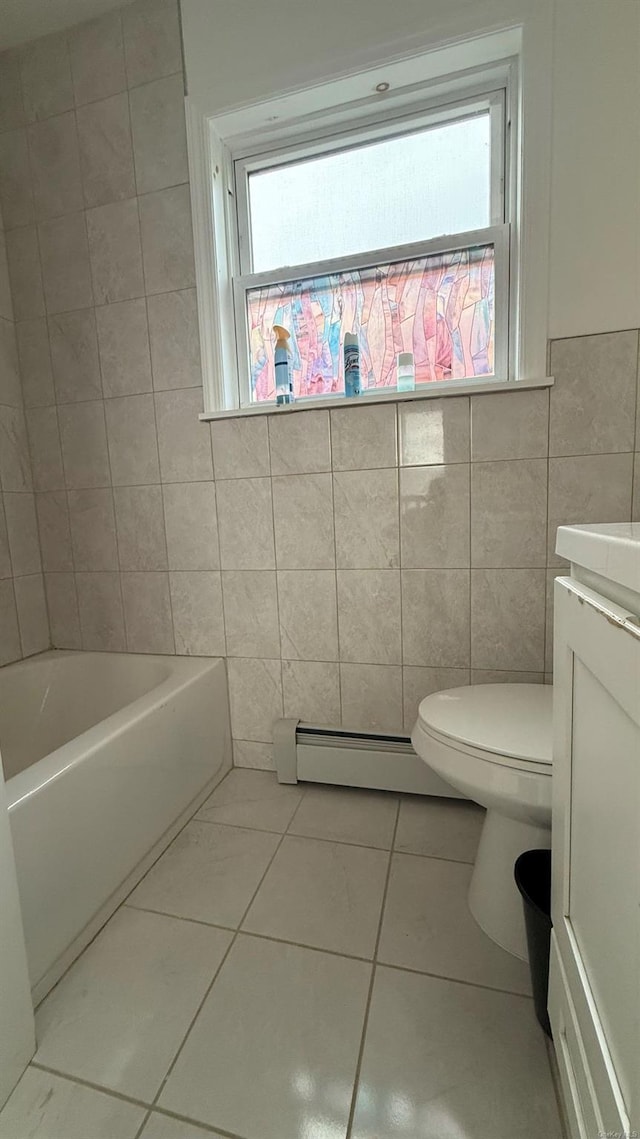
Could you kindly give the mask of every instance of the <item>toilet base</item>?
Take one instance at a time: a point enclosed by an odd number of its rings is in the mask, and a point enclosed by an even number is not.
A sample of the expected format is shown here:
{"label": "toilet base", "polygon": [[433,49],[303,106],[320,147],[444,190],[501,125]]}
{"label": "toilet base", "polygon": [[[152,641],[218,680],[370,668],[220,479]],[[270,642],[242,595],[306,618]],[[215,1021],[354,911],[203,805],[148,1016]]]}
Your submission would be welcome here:
{"label": "toilet base", "polygon": [[468,904],[473,917],[487,935],[505,950],[524,961],[528,961],[528,955],[521,897],[514,880],[514,862],[523,851],[531,849],[551,848],[551,829],[511,819],[489,808],[483,827],[468,896]]}

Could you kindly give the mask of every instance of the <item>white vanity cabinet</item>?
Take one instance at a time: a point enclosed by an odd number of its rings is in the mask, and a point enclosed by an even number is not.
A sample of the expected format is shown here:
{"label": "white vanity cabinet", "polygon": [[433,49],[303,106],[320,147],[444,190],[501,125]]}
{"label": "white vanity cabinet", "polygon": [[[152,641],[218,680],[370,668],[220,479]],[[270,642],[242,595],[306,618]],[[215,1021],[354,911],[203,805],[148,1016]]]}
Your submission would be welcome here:
{"label": "white vanity cabinet", "polygon": [[565,527],[559,529],[557,551],[571,563],[570,574],[555,581],[552,937],[549,994],[549,1012],[572,1139],[640,1136],[640,523],[603,526]]}

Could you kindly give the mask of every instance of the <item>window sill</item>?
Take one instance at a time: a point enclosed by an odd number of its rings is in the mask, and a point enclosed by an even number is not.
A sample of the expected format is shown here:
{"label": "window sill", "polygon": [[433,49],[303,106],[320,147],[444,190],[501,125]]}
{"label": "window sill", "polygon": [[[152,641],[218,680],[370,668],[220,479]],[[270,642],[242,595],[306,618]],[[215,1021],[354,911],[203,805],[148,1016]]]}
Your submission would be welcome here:
{"label": "window sill", "polygon": [[390,402],[402,402],[438,398],[449,396],[476,395],[499,392],[503,393],[551,387],[554,383],[554,377],[544,377],[537,379],[515,381],[477,380],[473,381],[457,380],[435,382],[429,385],[427,390],[408,392],[399,392],[394,389],[368,393],[354,398],[336,396],[328,398],[316,397],[307,397],[302,401],[288,405],[276,406],[273,402],[249,407],[215,411],[206,411],[200,414],[199,418],[204,421],[225,418],[236,418],[267,414],[277,414],[299,412],[311,409],[352,407]]}

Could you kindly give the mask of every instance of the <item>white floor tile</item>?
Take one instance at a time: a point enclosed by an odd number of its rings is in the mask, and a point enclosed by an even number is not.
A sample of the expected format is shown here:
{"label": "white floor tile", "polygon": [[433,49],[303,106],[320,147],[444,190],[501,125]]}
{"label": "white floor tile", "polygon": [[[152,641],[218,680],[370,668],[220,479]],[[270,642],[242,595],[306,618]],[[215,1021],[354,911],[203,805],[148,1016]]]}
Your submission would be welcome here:
{"label": "white floor tile", "polygon": [[397,808],[397,797],[389,793],[331,786],[308,786],[302,803],[290,827],[290,833],[303,836],[389,849],[392,841]]}
{"label": "white floor tile", "polygon": [[286,836],[243,923],[243,929],[311,946],[367,957],[373,957],[389,857],[386,852],[322,841]]}
{"label": "white floor tile", "polygon": [[283,833],[286,829],[302,797],[303,791],[299,786],[278,783],[276,773],[236,768],[232,770],[204,804],[195,818],[232,825],[254,828]]}
{"label": "white floor tile", "polygon": [[530,993],[529,966],[503,950],[487,937],[474,920],[468,908],[467,895],[472,867],[464,864],[396,853],[393,857],[378,958],[383,962],[518,993]]}
{"label": "white floor tile", "polygon": [[471,863],[475,861],[480,834],[485,816],[485,811],[474,803],[452,799],[410,795],[402,798],[394,848],[395,850]]}
{"label": "white floor tile", "polygon": [[315,951],[240,935],[213,987],[160,1097],[161,1106],[250,1139],[344,1139],[370,977],[370,965]]}
{"label": "white floor tile", "polygon": [[240,921],[280,840],[278,835],[203,822],[193,821],[186,826],[128,899],[128,904],[165,913],[235,928]]}
{"label": "white floor tile", "polygon": [[531,1003],[523,998],[379,967],[376,973],[352,1133],[354,1139],[561,1139],[560,1126],[542,1032],[535,1021]]}
{"label": "white floor tile", "polygon": [[224,1139],[218,1132],[206,1131],[200,1128],[158,1113],[153,1112],[142,1131],[140,1139],[217,1139]]}
{"label": "white floor tile", "polygon": [[0,1139],[93,1139],[134,1139],[145,1115],[145,1109],[100,1092],[30,1067],[25,1072],[0,1115]]}
{"label": "white floor tile", "polygon": [[36,1029],[39,1046],[35,1058],[45,1065],[148,1101],[155,1095],[233,935],[228,932],[164,916],[123,908],[118,912],[41,1005],[36,1015]]}

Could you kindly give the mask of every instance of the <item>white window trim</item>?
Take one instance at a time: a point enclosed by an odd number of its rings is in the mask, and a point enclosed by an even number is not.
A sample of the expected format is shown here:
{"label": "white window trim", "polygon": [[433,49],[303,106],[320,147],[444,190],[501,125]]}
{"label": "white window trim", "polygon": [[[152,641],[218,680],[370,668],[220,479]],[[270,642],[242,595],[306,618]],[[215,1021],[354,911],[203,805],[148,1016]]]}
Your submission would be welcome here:
{"label": "white window trim", "polygon": [[[512,28],[418,57],[402,60],[344,79],[216,116],[204,114],[186,97],[186,109],[204,391],[204,419],[275,412],[273,405],[241,407],[237,361],[233,279],[241,275],[234,203],[234,159],[266,150],[265,142],[281,153],[284,144],[300,147],[312,118],[316,141],[321,110],[328,134],[335,135],[337,124],[364,125],[381,116],[379,98],[373,100],[370,93],[377,82],[391,75],[404,77],[392,107],[392,115],[416,108],[416,84],[405,81],[438,70],[433,58],[440,55],[449,65],[450,73],[417,85],[425,102],[436,86],[440,105],[448,93],[451,103],[482,87],[496,91],[496,75],[508,76],[518,64],[513,48],[521,43],[521,28]],[[524,131],[522,89],[512,82],[506,108],[509,153],[504,190],[511,203],[510,354],[508,379],[439,380],[410,395],[390,389],[358,397],[357,403],[491,391],[548,385],[554,381],[546,376],[546,306],[548,291],[548,208],[549,138],[540,117]],[[352,402],[337,396],[326,399],[307,397],[290,410]],[[483,65],[481,74],[473,68],[451,74],[455,59],[468,62],[475,50]],[[547,189],[547,200],[533,204],[532,188],[536,182]],[[527,228],[522,225],[523,201],[529,198]],[[532,140],[526,154],[519,152],[522,135]],[[523,179],[530,170],[529,185]]]}

